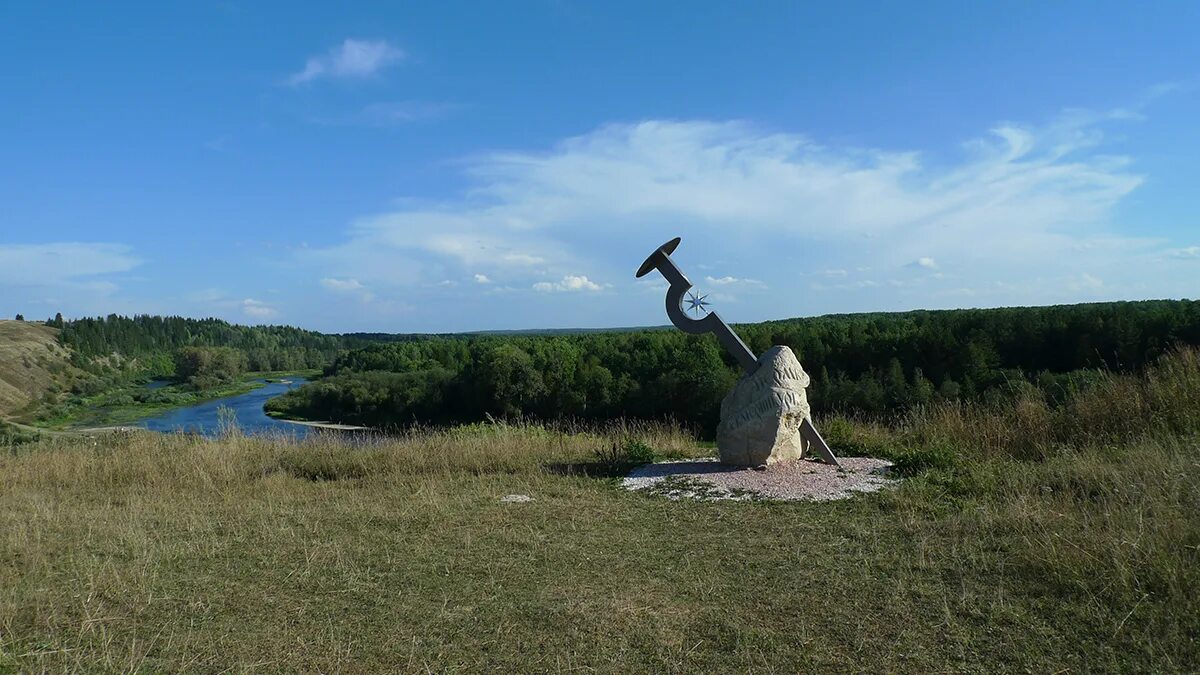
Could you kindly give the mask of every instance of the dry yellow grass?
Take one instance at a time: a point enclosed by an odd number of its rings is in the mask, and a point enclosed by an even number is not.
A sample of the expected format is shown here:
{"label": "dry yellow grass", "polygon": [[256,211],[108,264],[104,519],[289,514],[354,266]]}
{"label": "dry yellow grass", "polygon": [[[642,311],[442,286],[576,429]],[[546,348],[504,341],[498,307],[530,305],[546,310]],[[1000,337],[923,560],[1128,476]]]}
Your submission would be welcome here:
{"label": "dry yellow grass", "polygon": [[70,369],[67,351],[57,342],[57,330],[39,323],[9,320],[0,320],[0,419],[12,417],[41,397],[62,379],[62,374]]}
{"label": "dry yellow grass", "polygon": [[[820,421],[836,450],[892,458],[911,475],[899,489],[836,503],[674,503],[617,489],[602,462],[630,436],[668,456],[704,454],[691,438],[670,427],[627,425],[591,433],[558,433],[535,426],[495,424],[419,432],[358,446],[325,436],[300,443],[230,434],[219,440],[142,433],[53,438],[0,449],[0,671],[603,671],[1198,672],[1200,666],[1200,361],[1195,352],[1179,352],[1142,376],[1110,376],[1055,407],[1027,396],[987,406],[936,406],[889,426],[838,419]],[[510,492],[531,495],[530,504],[503,504],[499,499]]]}
{"label": "dry yellow grass", "polygon": [[[1196,442],[1150,433],[1116,449],[1091,445],[1038,461],[962,447],[946,468],[926,468],[895,491],[834,504],[674,502],[622,492],[604,477],[596,456],[629,435],[670,455],[704,454],[688,436],[666,427],[626,427],[598,433],[560,434],[534,426],[480,425],[456,430],[419,432],[359,447],[324,437],[301,443],[230,435],[217,441],[140,433],[83,438],[58,437],[0,451],[0,671],[563,671],[1043,671],[1076,670],[1193,671],[1200,666],[1194,637],[1200,632],[1200,502]],[[889,453],[899,431],[842,424],[842,433]],[[502,504],[509,493],[532,495],[531,504]]]}

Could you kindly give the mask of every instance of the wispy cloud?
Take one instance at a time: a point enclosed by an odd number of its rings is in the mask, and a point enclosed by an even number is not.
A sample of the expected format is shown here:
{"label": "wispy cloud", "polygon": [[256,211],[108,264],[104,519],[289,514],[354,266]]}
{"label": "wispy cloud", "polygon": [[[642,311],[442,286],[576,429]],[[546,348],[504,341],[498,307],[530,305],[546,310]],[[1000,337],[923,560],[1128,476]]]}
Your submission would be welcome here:
{"label": "wispy cloud", "polygon": [[62,242],[33,244],[0,244],[0,304],[29,313],[45,308],[49,312],[60,311],[69,316],[109,313],[130,308],[128,301],[118,296],[122,289],[119,283],[129,279],[127,273],[141,265],[142,261],[129,246],[111,243]]}
{"label": "wispy cloud", "polygon": [[708,284],[716,286],[730,286],[737,285],[744,286],[763,287],[766,285],[761,281],[750,278],[741,278],[730,276],[726,276],[715,278],[707,275],[705,279]]}
{"label": "wispy cloud", "polygon": [[508,253],[503,255],[501,259],[506,263],[510,263],[516,265],[529,266],[545,264],[545,258],[525,253]]}
{"label": "wispy cloud", "polygon": [[331,291],[341,294],[350,294],[356,297],[364,303],[368,303],[375,300],[375,294],[365,285],[355,278],[339,278],[327,277],[321,279],[319,283],[325,288]]}
{"label": "wispy cloud", "polygon": [[1089,273],[1081,273],[1069,282],[1069,287],[1071,291],[1094,291],[1102,289],[1105,286],[1103,280]]}
{"label": "wispy cloud", "polygon": [[491,284],[492,282],[490,278],[486,275],[477,273],[473,275],[475,282],[479,284]]}
{"label": "wispy cloud", "polygon": [[324,287],[328,289],[340,292],[344,292],[361,290],[365,287],[357,279],[349,278],[342,279],[336,278],[327,278],[320,279],[320,284]]}
{"label": "wispy cloud", "polygon": [[247,298],[242,301],[241,305],[243,313],[248,317],[255,319],[267,319],[277,317],[279,314],[278,310],[266,303],[252,298]]}
{"label": "wispy cloud", "polygon": [[106,243],[64,242],[40,244],[0,244],[0,286],[55,285],[76,283],[86,278],[126,272],[140,265],[142,261],[126,245]]}
{"label": "wispy cloud", "polygon": [[568,292],[591,291],[599,291],[603,289],[601,285],[589,280],[587,276],[567,275],[557,282],[537,282],[531,287],[538,292]]}
{"label": "wispy cloud", "polygon": [[405,53],[400,49],[383,40],[346,39],[342,44],[332,49],[328,53],[308,58],[303,69],[289,76],[286,81],[293,86],[305,84],[321,79],[363,79],[373,76],[385,67],[401,62],[405,57]]}
{"label": "wispy cloud", "polygon": [[[825,145],[797,133],[765,131],[741,122],[659,121],[609,125],[562,141],[545,152],[498,152],[470,158],[464,165],[473,185],[457,199],[370,216],[355,222],[343,244],[313,253],[322,265],[378,277],[379,284],[412,285],[415,280],[528,268],[530,288],[543,292],[596,289],[574,270],[585,268],[602,277],[623,278],[646,253],[645,246],[615,242],[660,242],[679,233],[687,242],[683,260],[724,261],[713,270],[755,269],[755,281],[716,272],[706,279],[713,286],[762,283],[781,289],[809,274],[847,281],[811,289],[851,294],[866,291],[932,294],[975,286],[998,302],[1058,301],[1087,274],[1106,280],[1105,289],[1120,288],[1132,260],[1165,255],[1163,242],[1124,232],[1114,221],[1115,206],[1144,182],[1128,158],[1113,153],[1104,132],[1108,124],[1129,123],[1127,114],[1069,111],[1044,126],[1000,123],[983,136],[966,142],[958,160],[927,163],[920,152]],[[888,285],[888,273],[909,266],[928,272],[919,284]],[[789,296],[770,303],[770,315],[800,314],[805,299]],[[878,270],[880,279],[858,279],[846,270]],[[806,273],[804,254],[823,265]]]}
{"label": "wispy cloud", "polygon": [[1200,246],[1190,246],[1187,247],[1175,249],[1169,252],[1170,257],[1186,260],[1200,260]]}

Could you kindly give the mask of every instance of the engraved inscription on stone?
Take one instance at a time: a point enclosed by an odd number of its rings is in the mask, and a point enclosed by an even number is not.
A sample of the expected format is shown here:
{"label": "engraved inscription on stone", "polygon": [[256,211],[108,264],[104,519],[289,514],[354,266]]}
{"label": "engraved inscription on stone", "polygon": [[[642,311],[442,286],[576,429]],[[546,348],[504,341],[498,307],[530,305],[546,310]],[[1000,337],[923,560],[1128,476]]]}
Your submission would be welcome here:
{"label": "engraved inscription on stone", "polygon": [[721,462],[745,466],[758,466],[803,457],[809,444],[799,431],[801,422],[811,415],[805,389],[811,380],[787,346],[775,346],[758,358],[759,367],[752,373],[743,377],[722,402],[720,422],[717,431],[717,444]]}

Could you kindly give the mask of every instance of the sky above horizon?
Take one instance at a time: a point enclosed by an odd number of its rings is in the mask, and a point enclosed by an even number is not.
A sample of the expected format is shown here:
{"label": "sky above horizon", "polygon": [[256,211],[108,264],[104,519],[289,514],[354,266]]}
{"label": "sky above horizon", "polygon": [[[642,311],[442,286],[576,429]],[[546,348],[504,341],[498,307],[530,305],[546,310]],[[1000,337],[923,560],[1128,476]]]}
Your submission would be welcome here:
{"label": "sky above horizon", "polygon": [[647,254],[675,235],[684,239],[674,259],[727,322],[743,322],[831,313],[1196,297],[1200,279],[1200,4],[1192,2],[655,3],[546,1],[515,3],[84,3],[4,3],[0,8],[0,310],[4,318],[150,313],[293,325],[329,332],[431,332],[665,324],[663,279],[632,276]]}

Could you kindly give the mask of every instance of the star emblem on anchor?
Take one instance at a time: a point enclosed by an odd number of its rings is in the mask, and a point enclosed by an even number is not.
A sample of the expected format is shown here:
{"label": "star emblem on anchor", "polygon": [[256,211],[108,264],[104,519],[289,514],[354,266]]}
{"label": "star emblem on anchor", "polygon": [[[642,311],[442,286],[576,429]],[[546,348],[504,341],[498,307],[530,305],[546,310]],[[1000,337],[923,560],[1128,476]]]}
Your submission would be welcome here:
{"label": "star emblem on anchor", "polygon": [[698,313],[707,313],[710,305],[706,300],[708,295],[699,296],[694,292],[689,292],[687,297],[688,309],[690,311]]}

